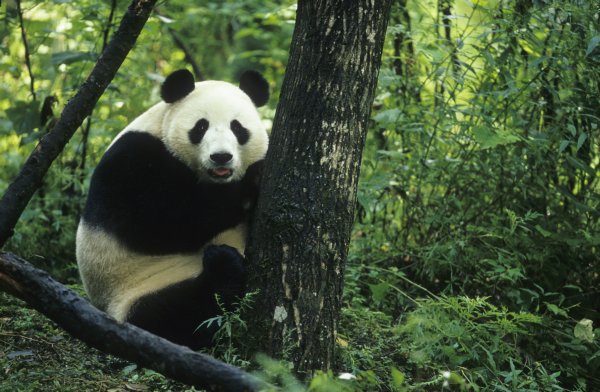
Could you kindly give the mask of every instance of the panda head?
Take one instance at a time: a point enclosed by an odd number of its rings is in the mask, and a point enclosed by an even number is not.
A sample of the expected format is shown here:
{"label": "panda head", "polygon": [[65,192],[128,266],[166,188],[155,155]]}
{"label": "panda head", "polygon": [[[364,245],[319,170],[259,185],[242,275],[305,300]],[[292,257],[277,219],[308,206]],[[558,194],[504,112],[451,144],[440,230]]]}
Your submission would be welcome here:
{"label": "panda head", "polygon": [[246,71],[241,77],[239,87],[223,81],[207,81],[195,83],[192,74],[186,70],[179,70],[168,76],[161,87],[161,96],[167,105],[162,126],[163,140],[170,152],[196,172],[200,180],[224,183],[241,179],[250,165],[264,158],[268,145],[268,135],[256,108],[265,105],[269,97],[268,84],[258,72]]}

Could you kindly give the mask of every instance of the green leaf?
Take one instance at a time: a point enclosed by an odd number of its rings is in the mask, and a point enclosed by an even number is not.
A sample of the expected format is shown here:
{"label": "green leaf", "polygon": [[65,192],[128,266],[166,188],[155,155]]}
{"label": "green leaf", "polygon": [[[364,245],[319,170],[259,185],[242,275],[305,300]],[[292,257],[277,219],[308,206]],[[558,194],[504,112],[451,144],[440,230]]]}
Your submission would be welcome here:
{"label": "green leaf", "polygon": [[492,148],[500,145],[504,145],[514,143],[520,140],[519,136],[506,132],[497,132],[485,126],[476,126],[473,130],[473,136],[475,140],[483,149]]}
{"label": "green leaf", "polygon": [[592,38],[588,44],[585,55],[586,57],[590,55],[593,52],[600,42],[600,36],[596,36]]}
{"label": "green leaf", "polygon": [[124,375],[128,375],[132,372],[137,369],[137,365],[135,364],[131,364],[133,365],[129,365],[124,368],[123,368],[122,372]]}
{"label": "green leaf", "polygon": [[539,225],[536,225],[535,228],[542,236],[547,238],[551,236],[552,234],[552,233],[544,229]]}
{"label": "green leaf", "polygon": [[596,170],[588,165],[588,164],[570,155],[567,155],[566,158],[569,163],[569,164],[578,169],[584,170],[586,172],[591,176],[594,177],[596,176]]}
{"label": "green leaf", "polygon": [[593,342],[595,337],[593,330],[593,321],[585,318],[579,321],[574,328],[574,336],[579,339],[585,341],[589,343]]}
{"label": "green leaf", "polygon": [[567,284],[563,286],[566,289],[571,289],[576,290],[581,293],[584,290],[580,287],[572,284]]}
{"label": "green leaf", "polygon": [[378,150],[377,153],[381,155],[386,156],[397,159],[401,159],[406,157],[406,153],[405,153],[401,151]]}
{"label": "green leaf", "polygon": [[458,374],[454,372],[452,372],[450,373],[449,382],[452,384],[463,385],[465,384],[465,380]]}
{"label": "green leaf", "polygon": [[92,52],[67,51],[66,51],[64,52],[53,53],[51,57],[51,61],[53,65],[69,64],[81,61],[88,61],[96,59],[96,54]]}
{"label": "green leaf", "polygon": [[381,302],[385,297],[390,288],[389,284],[384,282],[381,283],[373,285],[369,285],[370,289],[372,293],[373,300],[376,302]]}
{"label": "green leaf", "polygon": [[577,151],[580,149],[587,139],[587,135],[586,133],[582,133],[579,137],[577,143]]}
{"label": "green leaf", "polygon": [[562,140],[559,147],[559,153],[561,153],[569,146],[570,142],[571,141],[566,140]]}
{"label": "green leaf", "polygon": [[382,111],[375,115],[373,119],[377,122],[381,124],[395,124],[398,120],[402,113],[400,109],[395,108]]}
{"label": "green leaf", "polygon": [[550,312],[556,315],[558,315],[566,317],[568,316],[567,312],[563,309],[554,304],[546,302],[545,303],[545,304]]}
{"label": "green leaf", "polygon": [[401,388],[405,380],[405,376],[404,373],[399,370],[395,367],[392,367],[391,371],[392,381],[394,388]]}
{"label": "green leaf", "polygon": [[39,121],[39,103],[34,101],[16,101],[10,108],[6,110],[6,115],[13,125],[13,130],[20,135],[27,135],[33,133],[34,130],[40,126]]}

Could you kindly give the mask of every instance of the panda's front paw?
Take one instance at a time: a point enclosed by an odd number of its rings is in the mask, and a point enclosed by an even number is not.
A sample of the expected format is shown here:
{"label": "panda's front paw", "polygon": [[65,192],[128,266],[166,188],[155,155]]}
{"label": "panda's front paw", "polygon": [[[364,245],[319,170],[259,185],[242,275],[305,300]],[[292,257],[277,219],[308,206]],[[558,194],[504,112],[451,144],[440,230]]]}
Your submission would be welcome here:
{"label": "panda's front paw", "polygon": [[242,297],[244,293],[246,282],[246,269],[244,265],[244,258],[235,248],[225,245],[210,245],[205,248],[203,260],[204,266],[204,274],[216,293],[220,295],[222,300],[227,307],[238,298]]}
{"label": "panda's front paw", "polygon": [[256,204],[258,198],[259,190],[259,186],[262,174],[264,164],[264,160],[256,162],[249,166],[242,181],[243,191],[242,190],[243,197],[244,209],[251,211]]}
{"label": "panda's front paw", "polygon": [[204,269],[208,275],[215,276],[215,277],[220,276],[237,275],[245,272],[244,259],[242,255],[233,247],[226,245],[210,245],[205,248],[203,260],[204,262]]}
{"label": "panda's front paw", "polygon": [[245,175],[243,179],[245,185],[253,187],[258,188],[261,179],[264,166],[264,159],[259,161],[255,162],[248,167],[246,171]]}

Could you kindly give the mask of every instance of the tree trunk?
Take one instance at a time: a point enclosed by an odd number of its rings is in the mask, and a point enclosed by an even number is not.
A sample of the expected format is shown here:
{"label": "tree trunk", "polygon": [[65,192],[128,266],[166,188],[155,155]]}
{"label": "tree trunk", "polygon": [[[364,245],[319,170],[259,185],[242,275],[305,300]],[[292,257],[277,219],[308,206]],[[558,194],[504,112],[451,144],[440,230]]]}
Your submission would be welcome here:
{"label": "tree trunk", "polygon": [[251,334],[259,339],[259,349],[275,357],[291,360],[298,374],[333,367],[335,340],[342,293],[344,268],[354,215],[359,171],[371,106],[374,95],[390,8],[390,0],[312,0],[298,2],[296,25],[291,45],[289,62],[275,119],[261,187],[261,192],[247,250],[251,271],[250,288],[261,290],[254,308],[259,310],[249,322]]}

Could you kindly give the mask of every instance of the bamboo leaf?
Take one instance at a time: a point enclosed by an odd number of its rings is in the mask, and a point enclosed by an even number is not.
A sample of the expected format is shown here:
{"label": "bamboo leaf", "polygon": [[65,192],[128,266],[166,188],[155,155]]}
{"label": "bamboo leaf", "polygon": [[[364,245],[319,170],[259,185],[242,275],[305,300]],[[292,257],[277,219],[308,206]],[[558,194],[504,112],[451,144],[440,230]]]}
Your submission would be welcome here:
{"label": "bamboo leaf", "polygon": [[384,282],[381,283],[373,285],[369,285],[370,289],[372,293],[373,300],[376,302],[381,302],[385,297],[390,288],[389,284]]}
{"label": "bamboo leaf", "polygon": [[577,151],[581,148],[587,139],[587,135],[586,133],[582,133],[579,137],[577,143]]}
{"label": "bamboo leaf", "polygon": [[51,61],[53,65],[69,64],[81,61],[90,61],[96,59],[96,54],[92,52],[67,51],[66,51],[64,52],[53,53],[51,57]]}
{"label": "bamboo leaf", "polygon": [[596,36],[592,38],[588,44],[585,55],[587,57],[594,51],[600,42],[600,36]]}
{"label": "bamboo leaf", "polygon": [[487,127],[483,126],[478,126],[473,129],[473,135],[475,140],[483,149],[492,148],[496,147],[500,145],[504,145],[514,143],[520,140],[519,136],[506,132],[496,132]]}
{"label": "bamboo leaf", "polygon": [[570,141],[568,140],[562,140],[559,147],[559,153],[560,153],[564,152],[569,145],[570,145]]}
{"label": "bamboo leaf", "polygon": [[405,374],[396,368],[396,367],[392,367],[391,373],[392,377],[392,381],[395,388],[401,388],[405,380]]}
{"label": "bamboo leaf", "polygon": [[593,324],[592,320],[587,319],[583,318],[577,323],[574,328],[574,336],[579,339],[587,342],[591,344],[594,340]]}

